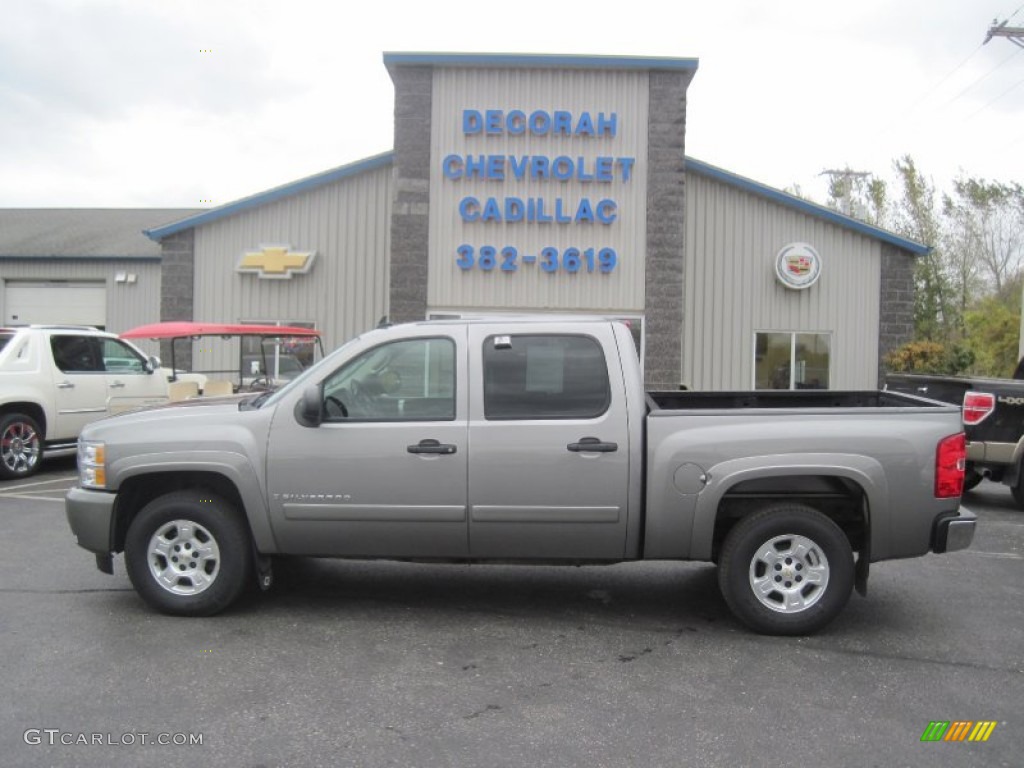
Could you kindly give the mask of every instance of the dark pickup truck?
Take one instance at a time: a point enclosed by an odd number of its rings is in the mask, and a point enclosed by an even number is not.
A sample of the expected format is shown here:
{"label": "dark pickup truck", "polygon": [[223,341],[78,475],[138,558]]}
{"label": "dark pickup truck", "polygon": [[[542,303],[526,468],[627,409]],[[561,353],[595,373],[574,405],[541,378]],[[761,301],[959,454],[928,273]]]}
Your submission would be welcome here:
{"label": "dark pickup truck", "polygon": [[1021,466],[1024,458],[1024,358],[1011,379],[986,378],[916,374],[889,374],[886,378],[886,390],[917,395],[962,406],[963,422],[967,440],[967,469],[965,479],[965,490],[969,490],[985,479],[1006,484],[1010,489],[1018,505],[1024,508],[1024,473]]}

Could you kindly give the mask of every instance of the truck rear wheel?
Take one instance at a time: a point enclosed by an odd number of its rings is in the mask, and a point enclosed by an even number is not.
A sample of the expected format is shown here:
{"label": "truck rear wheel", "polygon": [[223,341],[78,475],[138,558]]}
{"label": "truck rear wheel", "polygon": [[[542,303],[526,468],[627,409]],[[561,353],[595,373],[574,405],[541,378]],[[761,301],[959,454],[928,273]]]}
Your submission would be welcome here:
{"label": "truck rear wheel", "polygon": [[740,521],[728,534],[722,548],[718,572],[720,589],[733,614],[750,628],[760,633],[779,635],[801,635],[813,633],[828,624],[847,603],[853,586],[854,566],[851,546],[845,534],[834,522],[816,510],[800,504],[778,504],[759,511]]}
{"label": "truck rear wheel", "polygon": [[24,414],[11,412],[0,419],[0,479],[17,479],[27,477],[35,473],[42,458],[42,438],[39,427],[35,420]]}
{"label": "truck rear wheel", "polygon": [[135,589],[150,606],[163,613],[182,616],[207,616],[219,613],[239,597],[248,581],[252,566],[251,544],[248,529],[239,512],[225,499],[208,491],[184,490],[158,497],[143,508],[129,526],[125,542],[125,557],[128,574]]}

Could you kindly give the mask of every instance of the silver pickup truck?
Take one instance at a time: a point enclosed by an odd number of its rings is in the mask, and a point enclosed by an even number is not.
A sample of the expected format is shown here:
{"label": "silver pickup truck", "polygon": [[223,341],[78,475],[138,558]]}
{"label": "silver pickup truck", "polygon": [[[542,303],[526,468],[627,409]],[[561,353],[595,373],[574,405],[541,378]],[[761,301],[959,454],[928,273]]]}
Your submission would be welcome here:
{"label": "silver pickup truck", "polygon": [[140,595],[160,612],[206,616],[227,608],[251,581],[270,587],[274,555],[401,559],[429,561],[581,564],[645,560],[693,560],[717,562],[722,595],[736,616],[755,631],[799,635],[820,629],[844,607],[854,586],[864,593],[870,562],[966,548],[974,537],[975,517],[960,507],[965,455],[959,408],[895,392],[645,393],[637,354],[628,328],[612,321],[524,318],[424,322],[374,330],[350,341],[284,388],[238,404],[188,404],[131,413],[89,425],[79,442],[80,486],[67,494],[66,513],[79,545],[95,553],[100,570],[111,573],[113,553],[124,551],[128,574]]}

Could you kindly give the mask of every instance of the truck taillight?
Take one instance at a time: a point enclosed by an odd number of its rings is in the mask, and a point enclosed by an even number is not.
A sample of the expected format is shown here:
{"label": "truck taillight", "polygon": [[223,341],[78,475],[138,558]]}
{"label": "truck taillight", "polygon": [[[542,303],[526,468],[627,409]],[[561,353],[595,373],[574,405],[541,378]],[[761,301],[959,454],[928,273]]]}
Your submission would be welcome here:
{"label": "truck taillight", "polygon": [[982,392],[967,391],[964,396],[962,412],[962,420],[965,425],[975,425],[979,423],[992,413],[995,407],[995,398],[994,394]]}
{"label": "truck taillight", "polygon": [[944,438],[939,442],[936,453],[935,474],[935,497],[940,498],[959,497],[963,491],[966,461],[966,442],[964,432]]}

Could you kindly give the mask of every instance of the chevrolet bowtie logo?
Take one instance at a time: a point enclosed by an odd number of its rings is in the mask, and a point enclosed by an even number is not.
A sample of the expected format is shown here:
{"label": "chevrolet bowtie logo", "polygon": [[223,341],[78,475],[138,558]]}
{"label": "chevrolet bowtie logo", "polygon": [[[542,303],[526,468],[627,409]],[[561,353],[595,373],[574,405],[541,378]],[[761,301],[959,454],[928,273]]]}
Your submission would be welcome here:
{"label": "chevrolet bowtie logo", "polygon": [[267,245],[261,247],[261,250],[244,253],[237,266],[237,272],[253,272],[258,274],[260,278],[285,279],[290,279],[294,273],[303,274],[309,271],[316,255],[316,251],[306,252],[291,251],[290,246]]}

